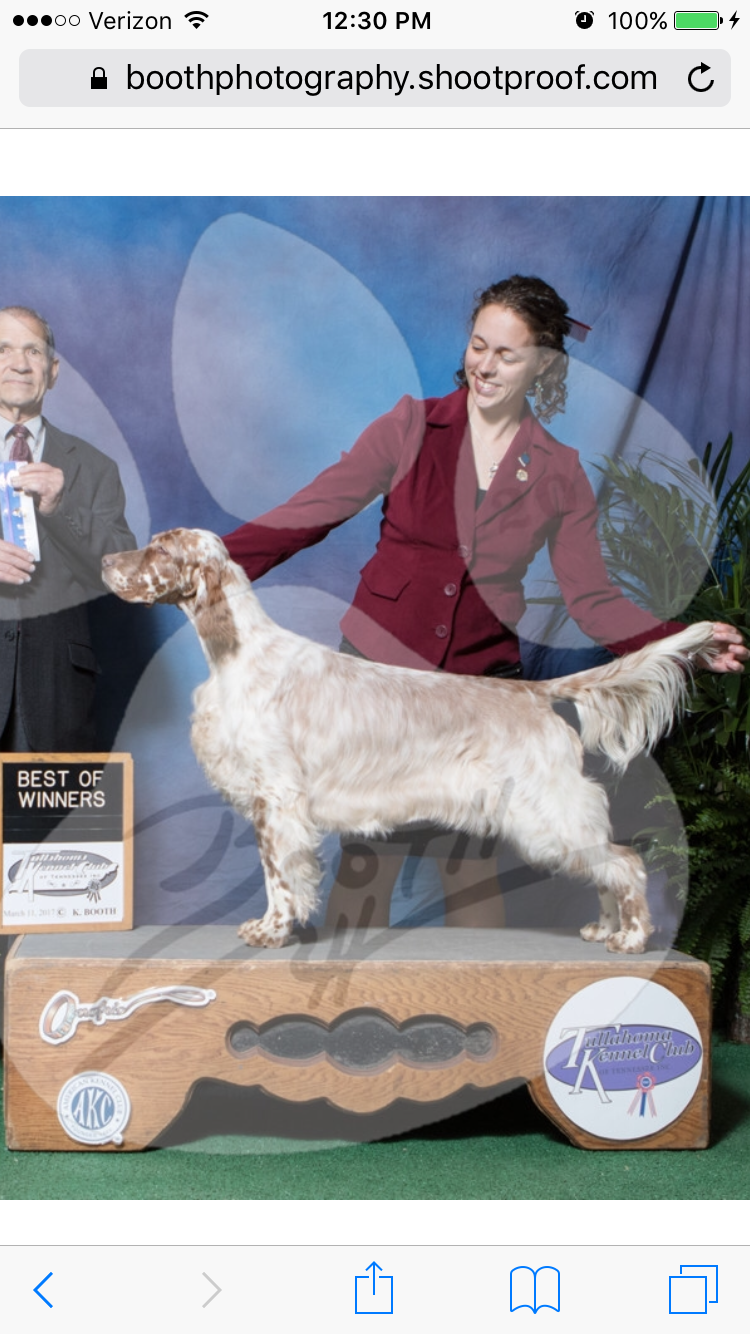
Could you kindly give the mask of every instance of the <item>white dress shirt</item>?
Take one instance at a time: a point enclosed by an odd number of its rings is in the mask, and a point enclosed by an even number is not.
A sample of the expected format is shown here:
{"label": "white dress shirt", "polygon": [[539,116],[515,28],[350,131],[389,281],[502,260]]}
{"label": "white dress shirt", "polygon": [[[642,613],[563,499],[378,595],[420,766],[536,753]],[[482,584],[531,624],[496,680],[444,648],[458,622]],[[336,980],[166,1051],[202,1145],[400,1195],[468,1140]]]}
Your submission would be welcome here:
{"label": "white dress shirt", "polygon": [[[29,432],[28,444],[31,451],[33,462],[37,463],[41,461],[43,453],[45,432],[43,418],[39,415],[23,424]],[[0,414],[0,435],[2,439],[2,461],[10,461],[15,437],[9,433],[16,424]]]}

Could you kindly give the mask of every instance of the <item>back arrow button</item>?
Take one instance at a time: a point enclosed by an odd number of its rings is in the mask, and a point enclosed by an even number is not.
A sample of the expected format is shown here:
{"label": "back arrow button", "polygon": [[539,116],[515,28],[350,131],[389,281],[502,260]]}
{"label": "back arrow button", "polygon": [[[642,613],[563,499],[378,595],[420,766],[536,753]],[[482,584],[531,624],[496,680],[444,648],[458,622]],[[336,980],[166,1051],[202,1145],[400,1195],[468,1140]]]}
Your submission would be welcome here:
{"label": "back arrow button", "polygon": [[52,1275],[52,1271],[51,1271],[35,1286],[34,1291],[48,1307],[52,1308],[52,1304],[40,1290],[42,1287]]}

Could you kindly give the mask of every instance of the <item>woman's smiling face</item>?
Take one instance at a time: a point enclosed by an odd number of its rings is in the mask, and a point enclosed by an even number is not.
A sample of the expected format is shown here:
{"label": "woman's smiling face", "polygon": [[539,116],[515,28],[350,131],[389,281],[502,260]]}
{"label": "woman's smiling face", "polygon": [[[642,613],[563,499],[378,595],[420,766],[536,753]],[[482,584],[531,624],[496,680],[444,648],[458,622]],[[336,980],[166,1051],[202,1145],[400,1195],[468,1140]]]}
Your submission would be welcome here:
{"label": "woman's smiling face", "polygon": [[504,306],[492,304],[482,308],[476,318],[465,354],[464,365],[471,404],[488,416],[520,415],[528,390],[549,361],[549,353],[537,347],[532,332],[521,317]]}

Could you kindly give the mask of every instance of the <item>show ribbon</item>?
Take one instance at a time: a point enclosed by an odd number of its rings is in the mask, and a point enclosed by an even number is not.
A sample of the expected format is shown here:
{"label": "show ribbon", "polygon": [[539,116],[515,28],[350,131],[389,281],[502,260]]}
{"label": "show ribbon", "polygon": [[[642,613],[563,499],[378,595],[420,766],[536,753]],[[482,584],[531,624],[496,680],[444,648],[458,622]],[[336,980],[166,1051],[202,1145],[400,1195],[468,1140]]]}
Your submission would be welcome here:
{"label": "show ribbon", "polygon": [[656,1117],[657,1113],[653,1097],[653,1090],[656,1084],[656,1080],[653,1074],[645,1073],[638,1076],[636,1083],[637,1092],[628,1110],[628,1115],[633,1115],[640,1102],[639,1116],[644,1117],[647,1104],[652,1117]]}

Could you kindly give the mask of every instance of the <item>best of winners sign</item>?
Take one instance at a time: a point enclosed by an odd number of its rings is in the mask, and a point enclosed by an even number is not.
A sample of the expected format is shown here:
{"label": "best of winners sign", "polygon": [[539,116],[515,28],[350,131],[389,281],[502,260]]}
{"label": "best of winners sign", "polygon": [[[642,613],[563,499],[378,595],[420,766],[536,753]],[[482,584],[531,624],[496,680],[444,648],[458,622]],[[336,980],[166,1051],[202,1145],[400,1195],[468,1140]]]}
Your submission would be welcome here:
{"label": "best of winners sign", "polygon": [[122,930],[132,928],[132,757],[125,754],[16,754],[0,758],[0,805],[2,860],[2,897],[0,903],[0,934],[24,934],[30,932]]}

